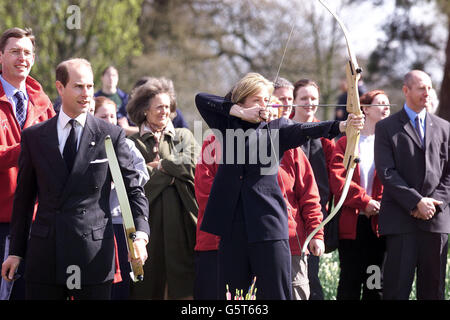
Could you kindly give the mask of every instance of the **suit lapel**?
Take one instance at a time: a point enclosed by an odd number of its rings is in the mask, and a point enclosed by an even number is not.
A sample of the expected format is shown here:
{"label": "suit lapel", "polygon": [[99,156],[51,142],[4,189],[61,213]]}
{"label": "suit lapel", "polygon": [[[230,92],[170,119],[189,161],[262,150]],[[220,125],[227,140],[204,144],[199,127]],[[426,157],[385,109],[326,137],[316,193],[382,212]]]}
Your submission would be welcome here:
{"label": "suit lapel", "polygon": [[80,141],[72,172],[71,175],[84,174],[94,154],[95,147],[97,146],[97,137],[95,132],[98,132],[98,128],[94,120],[88,116],[87,116],[86,122]]}
{"label": "suit lapel", "polygon": [[60,183],[62,188],[65,183],[69,174],[67,169],[66,164],[60,152],[59,148],[59,144],[57,128],[58,115],[48,120],[47,125],[43,127],[44,129],[41,133],[41,142],[43,146],[42,150],[46,151],[42,153],[49,163],[53,173]]}
{"label": "suit lapel", "polygon": [[419,148],[423,149],[423,147],[420,138],[417,133],[410,120],[405,110],[403,108],[402,110],[401,119],[403,123],[403,127],[404,129],[411,138],[417,145]]}
{"label": "suit lapel", "polygon": [[429,146],[431,142],[432,140],[433,142],[435,132],[433,120],[431,115],[427,112],[425,119],[425,131],[424,140],[425,150],[429,150]]}

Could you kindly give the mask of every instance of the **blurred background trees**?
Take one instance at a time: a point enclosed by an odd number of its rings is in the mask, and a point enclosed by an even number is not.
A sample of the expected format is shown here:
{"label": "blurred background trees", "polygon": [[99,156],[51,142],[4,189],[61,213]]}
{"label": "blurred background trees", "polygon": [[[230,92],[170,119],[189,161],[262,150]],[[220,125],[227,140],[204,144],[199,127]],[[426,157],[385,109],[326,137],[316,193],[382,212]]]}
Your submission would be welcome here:
{"label": "blurred background trees", "polygon": [[[386,14],[385,20],[382,26],[384,37],[378,41],[378,46],[369,54],[367,67],[368,75],[367,81],[385,87],[401,88],[403,76],[408,70],[419,69],[430,73],[439,68],[443,75],[440,79],[433,78],[440,102],[438,115],[450,121],[450,40],[449,36],[450,24],[450,2],[446,0],[394,0],[393,10]],[[374,4],[380,6],[393,1],[387,0],[371,0]],[[353,0],[352,3],[360,4],[368,0]]]}
{"label": "blurred background trees", "polygon": [[[31,27],[36,37],[36,62],[30,74],[40,82],[51,99],[55,99],[57,94],[55,86],[55,68],[59,62],[72,57],[80,57],[87,58],[93,66],[96,72],[96,84],[100,85],[99,72],[110,63],[120,65],[126,64],[129,59],[142,54],[142,44],[139,38],[139,28],[137,21],[140,16],[142,0],[98,0],[94,1],[86,0],[64,0],[52,1],[16,0],[16,1],[0,1],[0,26],[2,31],[12,27]],[[79,21],[76,21],[77,12],[69,10],[71,5],[79,8]]]}
{"label": "blurred background trees", "polygon": [[[120,76],[119,87],[129,92],[141,76],[164,76],[173,79],[178,97],[178,104],[190,124],[199,117],[194,105],[194,95],[201,90],[224,95],[236,80],[249,71],[259,72],[273,81],[280,67],[279,75],[294,82],[302,78],[311,78],[321,86],[321,103],[336,103],[347,54],[343,34],[333,18],[317,1],[245,0],[68,0],[50,1],[16,0],[0,2],[1,30],[15,26],[33,28],[37,42],[37,58],[31,74],[42,83],[50,98],[55,99],[54,70],[59,62],[70,57],[84,57],[92,62],[96,78],[96,89],[100,88],[100,72],[108,65],[113,64],[118,68]],[[361,23],[372,16],[377,8],[387,8],[378,19],[381,35],[374,50],[358,46],[355,54],[364,71],[363,76],[367,89],[384,88],[398,108],[402,106],[401,80],[405,72],[413,68],[419,68],[434,75],[434,84],[440,95],[439,114],[450,121],[450,50],[448,38],[450,6],[448,0],[341,0],[329,2],[344,21],[351,35],[361,34]],[[79,7],[79,28],[70,27],[76,13],[67,9],[72,5]],[[323,119],[333,119],[333,108],[324,108],[319,117]],[[368,32],[364,36],[371,40],[377,35]],[[280,69],[281,58],[286,47],[286,54]]]}

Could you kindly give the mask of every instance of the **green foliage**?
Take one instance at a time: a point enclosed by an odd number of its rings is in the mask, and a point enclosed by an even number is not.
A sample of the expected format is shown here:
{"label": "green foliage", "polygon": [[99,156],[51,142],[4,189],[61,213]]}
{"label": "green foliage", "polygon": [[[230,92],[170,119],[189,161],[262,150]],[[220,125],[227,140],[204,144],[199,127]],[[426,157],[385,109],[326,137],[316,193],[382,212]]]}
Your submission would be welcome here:
{"label": "green foliage", "polygon": [[[340,273],[338,252],[336,249],[334,252],[327,254],[323,255],[320,260],[319,277],[323,290],[325,300],[336,300],[337,289],[339,280],[339,271]],[[450,299],[450,254],[447,257],[447,264],[445,282],[445,299],[448,300]],[[414,280],[412,291],[410,295],[410,300],[416,300],[416,281]],[[449,250],[450,253],[450,247]]]}
{"label": "green foliage", "polygon": [[319,277],[323,290],[325,300],[336,300],[337,289],[339,280],[339,273],[340,269],[339,266],[339,262],[338,251],[336,250],[331,253],[325,254],[320,258]]}
{"label": "green foliage", "polygon": [[[44,1],[22,0],[0,2],[0,26],[2,31],[12,27],[32,28],[36,38],[36,61],[32,71],[32,76],[38,79],[49,96],[53,98],[57,95],[54,84],[55,80],[54,69],[59,62],[72,57],[82,57],[88,59],[92,64],[98,85],[101,71],[107,66],[111,64],[118,66],[124,65],[134,56],[141,55],[142,47],[139,37],[138,19],[140,15],[142,0],[78,0]],[[67,9],[72,5],[78,6],[80,15],[79,28],[70,23],[74,20],[76,12]]]}

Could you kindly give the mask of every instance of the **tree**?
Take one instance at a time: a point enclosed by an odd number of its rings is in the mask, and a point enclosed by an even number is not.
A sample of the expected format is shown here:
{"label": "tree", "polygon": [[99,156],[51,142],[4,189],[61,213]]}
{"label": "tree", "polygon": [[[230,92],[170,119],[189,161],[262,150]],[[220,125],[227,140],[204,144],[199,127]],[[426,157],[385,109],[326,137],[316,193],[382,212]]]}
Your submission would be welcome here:
{"label": "tree", "polygon": [[[440,102],[438,115],[450,121],[450,37],[444,38],[437,30],[445,25],[447,34],[450,29],[450,3],[446,0],[422,0],[416,1],[404,0],[395,2],[395,10],[388,17],[383,27],[385,38],[380,41],[377,47],[371,54],[369,58],[368,68],[370,76],[368,80],[381,86],[393,86],[401,89],[404,74],[408,71],[414,69],[419,69],[429,73],[433,66],[440,66],[443,70],[443,78],[440,84]],[[435,16],[433,20],[425,21],[412,16],[413,8],[434,6]],[[373,0],[374,3],[382,4],[386,0]],[[439,81],[435,81],[435,86],[439,89]],[[360,2],[363,0],[353,0],[353,2]]]}
{"label": "tree", "polygon": [[443,75],[443,79],[441,84],[440,97],[439,95],[440,101],[438,115],[447,120],[450,121],[450,3],[445,0],[439,0],[438,3],[440,7],[447,17],[448,32],[447,45],[446,43],[445,56],[446,58]]}
{"label": "tree", "polygon": [[66,0],[52,1],[15,0],[17,1],[1,1],[0,6],[0,25],[3,30],[13,27],[31,27],[36,37],[36,61],[31,74],[38,79],[50,97],[56,97],[54,69],[59,62],[72,57],[83,57],[89,60],[93,66],[97,84],[102,70],[109,64],[120,66],[124,65],[134,56],[140,55],[142,51],[142,46],[138,36],[139,31],[137,22],[139,17],[142,0],[86,0],[72,1]]}
{"label": "tree", "polygon": [[[345,50],[343,37],[334,20],[323,7],[307,3],[266,0],[247,0],[243,1],[227,0],[145,0],[142,4],[142,14],[139,20],[144,54],[133,62],[133,66],[128,71],[134,82],[141,76],[167,76],[175,82],[179,104],[183,110],[194,110],[193,99],[196,91],[208,91],[223,95],[229,90],[232,84],[244,74],[251,71],[260,73],[271,80],[275,79],[285,48],[286,52],[279,75],[294,82],[302,78],[310,78],[318,82],[321,88],[322,103],[330,103],[335,101],[338,90],[338,83],[344,72]],[[343,7],[348,0],[341,2]],[[294,24],[294,30],[291,36],[291,29]],[[289,36],[290,40],[286,48]]]}

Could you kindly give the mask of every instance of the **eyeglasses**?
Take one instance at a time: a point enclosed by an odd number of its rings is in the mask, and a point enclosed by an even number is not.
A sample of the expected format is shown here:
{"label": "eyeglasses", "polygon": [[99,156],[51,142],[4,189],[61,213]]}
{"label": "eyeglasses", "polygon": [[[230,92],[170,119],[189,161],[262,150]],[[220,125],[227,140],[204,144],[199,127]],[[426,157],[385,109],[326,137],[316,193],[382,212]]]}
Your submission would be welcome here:
{"label": "eyeglasses", "polygon": [[16,57],[20,57],[23,53],[23,55],[25,58],[29,58],[33,56],[33,52],[29,50],[24,50],[13,48],[15,49],[10,49],[9,52],[12,55]]}

